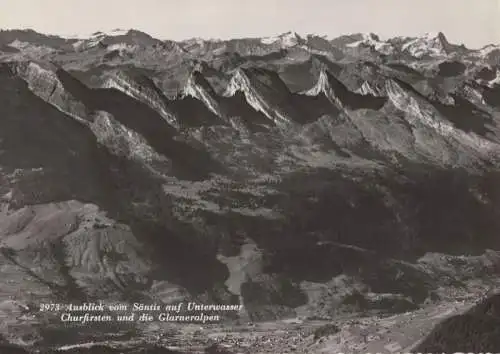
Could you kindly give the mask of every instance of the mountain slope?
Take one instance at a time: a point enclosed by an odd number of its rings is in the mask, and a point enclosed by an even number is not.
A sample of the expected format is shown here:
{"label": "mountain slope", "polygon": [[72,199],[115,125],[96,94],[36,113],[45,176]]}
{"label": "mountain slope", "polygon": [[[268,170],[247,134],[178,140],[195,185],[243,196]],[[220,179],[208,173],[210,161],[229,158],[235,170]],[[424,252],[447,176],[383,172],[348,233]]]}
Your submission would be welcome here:
{"label": "mountain slope", "polygon": [[[4,275],[0,285],[0,315],[7,323],[0,330],[6,341],[28,348],[54,349],[66,346],[102,343],[111,351],[121,345],[132,348],[152,341],[194,352],[210,346],[220,327],[229,325],[248,331],[247,321],[290,329],[293,324],[279,321],[295,318],[308,328],[347,317],[395,315],[405,317],[404,311],[425,310],[430,303],[455,301],[458,293],[472,297],[498,279],[500,192],[497,181],[500,174],[500,90],[491,50],[475,51],[449,43],[443,35],[383,40],[374,34],[346,36],[332,40],[319,36],[288,33],[276,37],[222,40],[163,41],[134,30],[94,34],[90,38],[66,39],[25,31],[0,31],[0,266]],[[242,305],[242,311],[227,313],[215,324],[184,326],[180,323],[111,323],[83,326],[62,324],[57,313],[38,313],[36,304],[94,301],[156,304],[196,303]],[[303,340],[296,348],[312,353],[320,345]],[[464,317],[489,327],[493,319]],[[269,352],[286,352],[288,347],[270,347]],[[246,351],[261,351],[258,340]],[[283,341],[289,337],[276,332]]]}

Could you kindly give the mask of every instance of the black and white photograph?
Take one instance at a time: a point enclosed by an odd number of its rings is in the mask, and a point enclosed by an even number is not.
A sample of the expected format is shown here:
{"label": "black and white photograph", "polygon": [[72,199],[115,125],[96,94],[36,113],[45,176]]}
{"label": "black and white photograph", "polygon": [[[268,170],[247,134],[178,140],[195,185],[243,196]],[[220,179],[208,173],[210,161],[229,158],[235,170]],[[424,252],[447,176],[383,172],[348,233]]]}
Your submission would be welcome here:
{"label": "black and white photograph", "polygon": [[0,354],[307,354],[500,353],[500,2],[496,0],[55,0],[0,0]]}

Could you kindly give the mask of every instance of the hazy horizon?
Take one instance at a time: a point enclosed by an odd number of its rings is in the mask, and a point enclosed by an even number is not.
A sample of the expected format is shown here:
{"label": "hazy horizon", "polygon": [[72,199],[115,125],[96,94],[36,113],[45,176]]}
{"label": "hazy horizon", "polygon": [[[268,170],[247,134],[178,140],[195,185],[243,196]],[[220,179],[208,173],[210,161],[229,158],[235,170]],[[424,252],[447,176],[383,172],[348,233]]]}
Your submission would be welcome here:
{"label": "hazy horizon", "polygon": [[192,38],[207,38],[219,39],[272,36],[291,31],[304,35],[313,34],[331,37],[360,32],[373,32],[384,38],[398,36],[419,36],[429,32],[443,32],[451,42],[477,48],[489,44],[500,44],[500,0],[482,0],[478,3],[467,0],[423,0],[419,1],[399,0],[307,0],[254,0],[250,2],[237,2],[229,0],[213,0],[209,2],[198,0],[89,0],[84,2],[73,0],[0,0],[0,6],[8,11],[0,12],[0,29],[32,29],[39,32],[67,37],[88,35],[98,31],[107,32],[117,28],[139,30],[161,39],[182,40]]}

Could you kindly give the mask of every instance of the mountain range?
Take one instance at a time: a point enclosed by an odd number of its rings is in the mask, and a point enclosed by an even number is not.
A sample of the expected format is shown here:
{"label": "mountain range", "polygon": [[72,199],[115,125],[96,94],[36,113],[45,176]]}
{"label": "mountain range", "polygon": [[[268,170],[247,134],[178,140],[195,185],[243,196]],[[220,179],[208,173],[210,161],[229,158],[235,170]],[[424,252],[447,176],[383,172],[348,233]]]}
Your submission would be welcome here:
{"label": "mountain range", "polygon": [[[242,304],[245,311],[223,319],[224,326],[244,326],[247,322],[267,324],[297,318],[305,326],[359,316],[397,316],[438,304],[474,300],[496,284],[500,267],[500,46],[493,44],[477,50],[450,43],[443,33],[383,40],[375,34],[352,34],[333,39],[290,32],[275,37],[222,40],[160,40],[137,30],[98,32],[83,38],[63,38],[27,30],[0,30],[0,265],[3,276],[0,282],[0,316],[5,320],[0,332],[5,342],[27,348],[55,349],[103,342],[109,350],[117,343],[148,343],[159,333],[177,333],[155,341],[188,353],[210,346],[217,325],[209,325],[194,334],[187,334],[171,323],[120,323],[79,326],[61,323],[58,312],[39,312],[39,304],[95,302]],[[267,348],[232,343],[233,352],[284,352],[290,348],[283,338]],[[295,344],[303,352],[320,352],[319,344]]]}

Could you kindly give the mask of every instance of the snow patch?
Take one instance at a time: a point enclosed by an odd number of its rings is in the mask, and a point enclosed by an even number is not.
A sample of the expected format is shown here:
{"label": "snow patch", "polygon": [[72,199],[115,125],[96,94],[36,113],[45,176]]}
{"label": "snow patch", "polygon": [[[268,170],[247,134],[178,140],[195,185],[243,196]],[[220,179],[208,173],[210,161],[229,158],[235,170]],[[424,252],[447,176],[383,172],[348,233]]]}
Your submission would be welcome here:
{"label": "snow patch", "polygon": [[113,29],[115,30],[107,31],[101,31],[93,33],[87,34],[77,35],[73,35],[68,38],[73,39],[87,40],[91,39],[99,39],[99,40],[107,36],[113,37],[114,36],[118,36],[127,35],[129,32],[129,30],[119,29]]}
{"label": "snow patch", "polygon": [[46,46],[42,46],[27,42],[22,42],[17,39],[7,45],[13,48],[15,48],[21,51],[29,51],[33,53],[33,54],[37,54],[41,55],[50,53],[55,52],[55,49]]}
{"label": "snow patch", "polygon": [[25,48],[30,46],[31,44],[27,42],[23,42],[16,39],[16,40],[7,45],[13,48],[15,48],[21,50]]}
{"label": "snow patch", "polygon": [[131,45],[124,43],[119,43],[108,46],[107,49],[109,51],[118,51],[122,52],[124,51],[129,52],[133,52],[137,47],[133,45]]}
{"label": "snow patch", "polygon": [[394,52],[394,47],[389,43],[380,40],[378,36],[372,33],[362,34],[363,39],[362,40],[347,44],[346,46],[351,48],[355,48],[361,45],[365,45],[373,47],[377,51],[384,54],[390,54]]}
{"label": "snow patch", "polygon": [[98,38],[91,38],[93,39],[84,40],[80,40],[72,44],[73,47],[75,51],[80,51],[90,49],[95,47],[98,46],[102,39]]}
{"label": "snow patch", "polygon": [[115,29],[106,33],[106,35],[111,36],[116,36],[127,35],[129,32],[129,30],[121,29]]}

